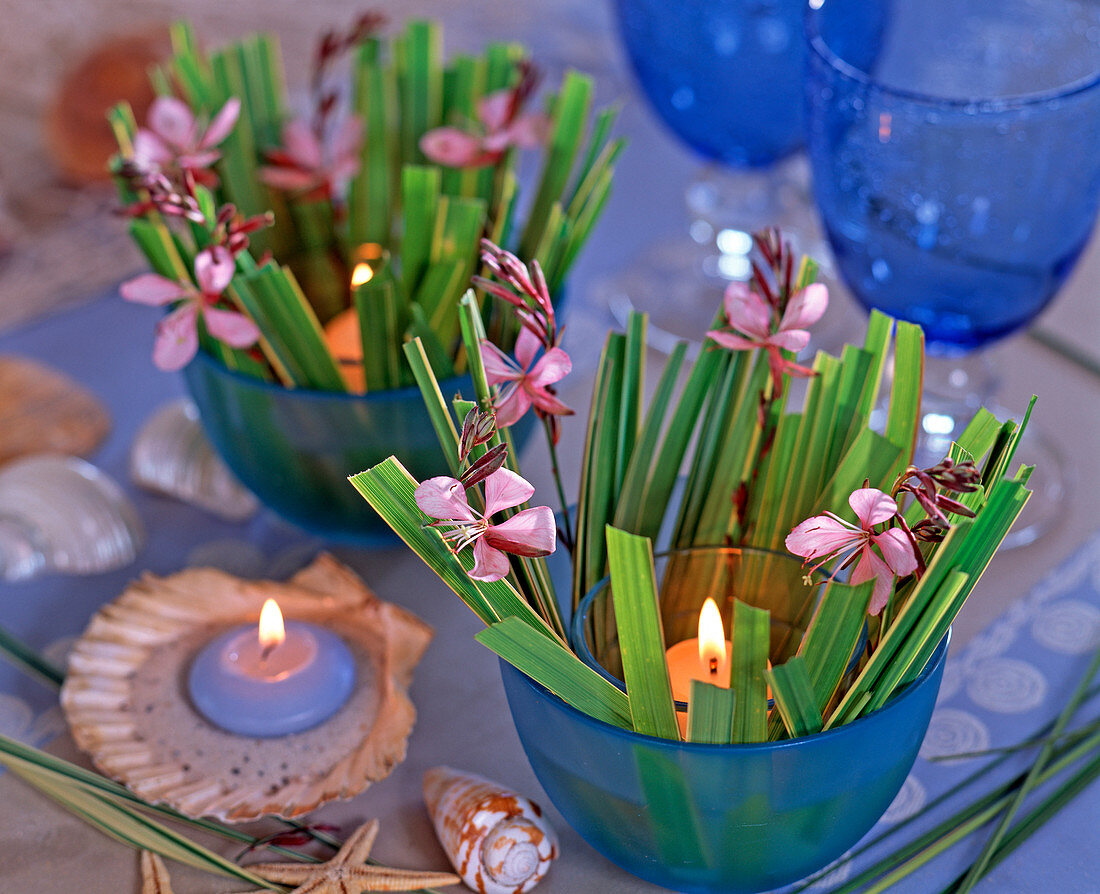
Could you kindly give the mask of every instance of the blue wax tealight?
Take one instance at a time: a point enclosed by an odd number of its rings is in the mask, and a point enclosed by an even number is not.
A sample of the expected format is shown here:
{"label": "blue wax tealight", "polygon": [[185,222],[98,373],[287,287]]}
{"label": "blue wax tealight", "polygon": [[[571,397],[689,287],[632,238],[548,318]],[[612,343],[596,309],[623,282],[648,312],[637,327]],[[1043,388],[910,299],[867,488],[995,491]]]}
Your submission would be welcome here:
{"label": "blue wax tealight", "polygon": [[281,736],[309,729],[335,713],[349,697],[355,682],[355,659],[342,639],[330,631],[306,622],[287,621],[284,641],[266,651],[261,647],[256,624],[234,628],[210,641],[196,656],[190,668],[188,681],[191,700],[199,712],[218,727],[243,736],[266,737]]}

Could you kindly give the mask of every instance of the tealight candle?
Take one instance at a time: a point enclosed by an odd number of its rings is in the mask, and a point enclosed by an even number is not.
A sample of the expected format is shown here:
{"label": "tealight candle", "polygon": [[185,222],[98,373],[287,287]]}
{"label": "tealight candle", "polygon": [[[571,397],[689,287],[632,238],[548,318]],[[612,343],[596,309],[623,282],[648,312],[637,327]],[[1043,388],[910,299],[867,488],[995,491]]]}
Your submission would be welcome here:
{"label": "tealight candle", "polygon": [[[673,697],[677,702],[686,703],[690,700],[691,680],[697,680],[728,689],[731,684],[731,670],[732,642],[724,638],[724,630],[720,613],[714,600],[708,596],[700,612],[697,638],[691,638],[675,644],[665,651]],[[677,716],[681,736],[686,735],[687,713],[678,709]]]}
{"label": "tealight candle", "polygon": [[271,598],[264,604],[259,624],[234,628],[211,640],[195,657],[189,673],[188,684],[192,703],[209,721],[228,731],[246,736],[273,737],[302,731],[315,726],[336,712],[349,697],[355,681],[355,661],[349,649],[337,635],[316,625],[295,621],[284,623],[278,605]]}
{"label": "tealight candle", "polygon": [[[667,649],[666,656],[673,697],[678,702],[685,703],[689,700],[692,680],[698,680],[729,689],[730,685],[730,658],[732,654],[732,643],[725,639],[720,613],[714,600],[708,597],[701,608],[698,629],[698,637],[681,641]],[[687,714],[679,709],[676,715],[682,737],[686,735]]]}

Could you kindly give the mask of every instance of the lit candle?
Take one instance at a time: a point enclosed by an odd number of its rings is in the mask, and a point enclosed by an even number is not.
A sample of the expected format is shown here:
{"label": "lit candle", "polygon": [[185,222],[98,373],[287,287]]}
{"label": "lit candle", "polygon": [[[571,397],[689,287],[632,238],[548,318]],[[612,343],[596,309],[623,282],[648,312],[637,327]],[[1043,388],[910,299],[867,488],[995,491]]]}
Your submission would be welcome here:
{"label": "lit candle", "polygon": [[[677,701],[685,704],[689,701],[692,679],[729,689],[731,683],[731,669],[732,643],[724,637],[724,628],[719,610],[714,600],[708,596],[700,612],[697,638],[688,639],[675,644],[665,651],[673,697]],[[677,719],[682,737],[686,735],[687,713],[683,710],[677,710]],[[767,667],[772,667],[769,660]]]}
{"label": "lit candle", "polygon": [[366,390],[365,377],[363,366],[363,352],[358,314],[355,307],[342,310],[326,323],[323,332],[326,345],[337,363],[342,377],[349,391],[362,394]]}
{"label": "lit candle", "polygon": [[687,702],[690,696],[691,680],[698,680],[725,688],[730,687],[730,657],[732,653],[732,643],[724,638],[723,624],[715,601],[708,597],[700,612],[697,638],[688,639],[675,644],[666,651],[666,656],[674,700]]}
{"label": "lit candle", "polygon": [[316,625],[291,620],[285,624],[275,600],[266,600],[258,624],[234,628],[213,639],[195,656],[188,678],[190,697],[196,708],[215,725],[239,735],[262,737],[280,736],[312,728],[336,712],[349,697],[355,680],[355,661],[348,647],[337,635]]}

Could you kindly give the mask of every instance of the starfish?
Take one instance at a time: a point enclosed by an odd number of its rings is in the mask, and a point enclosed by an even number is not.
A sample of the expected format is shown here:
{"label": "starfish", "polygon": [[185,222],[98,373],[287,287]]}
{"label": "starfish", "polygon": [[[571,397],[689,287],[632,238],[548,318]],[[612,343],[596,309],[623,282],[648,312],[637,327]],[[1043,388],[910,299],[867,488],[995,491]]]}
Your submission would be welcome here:
{"label": "starfish", "polygon": [[455,885],[462,880],[452,873],[395,869],[373,865],[364,865],[378,832],[379,824],[377,820],[371,820],[361,826],[350,836],[332,859],[322,864],[286,863],[260,863],[247,866],[248,871],[274,882],[295,886],[290,894],[361,894],[365,892],[413,891],[425,888]]}
{"label": "starfish", "polygon": [[160,856],[144,849],[141,853],[141,865],[142,883],[141,894],[174,894],[168,872],[163,861]]}

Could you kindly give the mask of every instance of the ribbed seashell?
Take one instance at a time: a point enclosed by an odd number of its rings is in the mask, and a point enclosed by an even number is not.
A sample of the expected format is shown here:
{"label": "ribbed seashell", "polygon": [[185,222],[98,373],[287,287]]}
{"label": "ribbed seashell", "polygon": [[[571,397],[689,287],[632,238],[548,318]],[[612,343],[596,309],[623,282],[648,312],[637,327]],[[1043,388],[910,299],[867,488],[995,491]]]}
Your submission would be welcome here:
{"label": "ribbed seashell", "polygon": [[144,541],[144,530],[137,512],[114,480],[84,460],[65,456],[44,455],[26,457],[0,467],[0,579],[19,580],[47,571],[78,575],[98,573],[126,566],[134,560]]}
{"label": "ribbed seashell", "polygon": [[91,454],[103,441],[111,427],[110,416],[101,401],[88,389],[61,371],[26,357],[7,355],[0,357],[0,465],[23,456],[50,453],[85,456]]}
{"label": "ribbed seashell", "polygon": [[528,799],[480,776],[442,766],[426,771],[423,783],[425,801],[439,839],[450,861],[467,886],[483,894],[520,894],[533,888],[546,873],[559,851],[556,835],[545,820],[539,807]]}
{"label": "ribbed seashell", "polygon": [[230,521],[242,521],[254,515],[259,505],[256,497],[238,481],[209,443],[201,427],[197,409],[189,400],[181,399],[159,408],[143,425],[132,445],[130,455],[130,475],[135,484],[146,489],[182,500]]}

